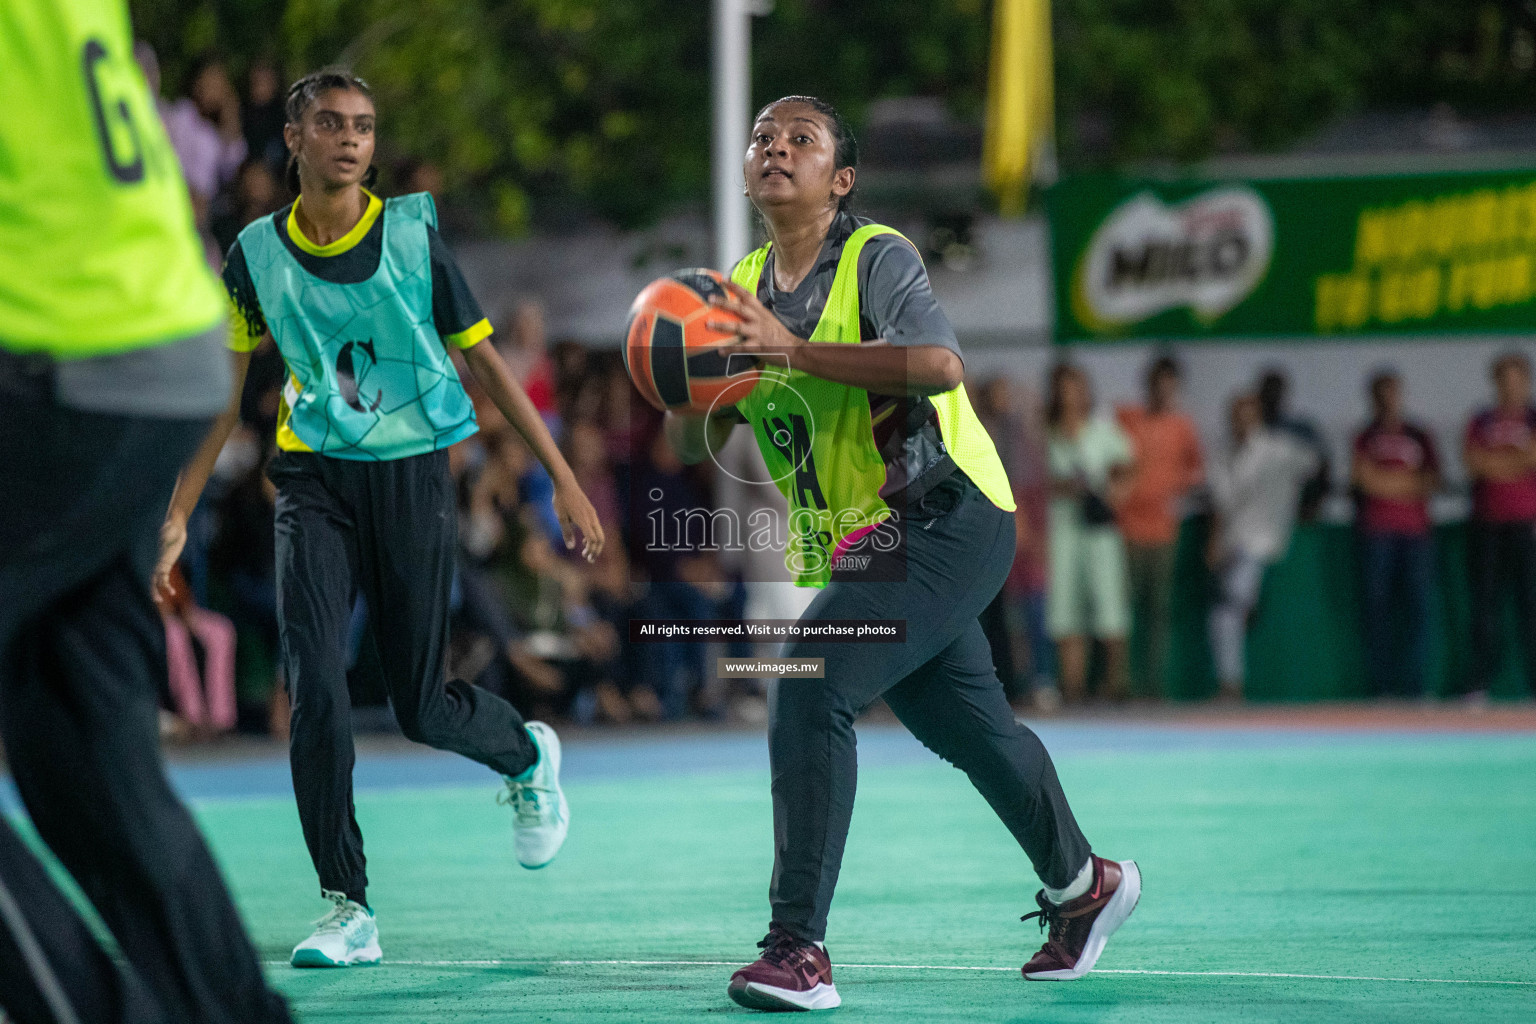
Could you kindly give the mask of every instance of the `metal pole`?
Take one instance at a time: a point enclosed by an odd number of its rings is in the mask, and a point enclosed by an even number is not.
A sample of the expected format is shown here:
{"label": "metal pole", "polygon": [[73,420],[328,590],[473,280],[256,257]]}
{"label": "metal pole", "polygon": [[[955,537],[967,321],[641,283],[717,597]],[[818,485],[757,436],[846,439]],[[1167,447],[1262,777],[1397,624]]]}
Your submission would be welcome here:
{"label": "metal pole", "polygon": [[750,250],[750,206],[743,192],[742,163],[749,126],[751,69],[749,0],[713,0],[713,175],[714,263],[723,273]]}

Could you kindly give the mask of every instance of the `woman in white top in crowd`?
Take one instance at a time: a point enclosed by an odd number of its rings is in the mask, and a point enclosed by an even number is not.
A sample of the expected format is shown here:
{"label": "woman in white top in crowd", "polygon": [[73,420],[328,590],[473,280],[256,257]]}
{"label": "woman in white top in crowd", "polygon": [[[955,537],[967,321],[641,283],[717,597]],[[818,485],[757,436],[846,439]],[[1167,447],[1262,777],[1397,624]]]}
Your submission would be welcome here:
{"label": "woman in white top in crowd", "polygon": [[1048,460],[1050,474],[1048,627],[1058,646],[1059,672],[1064,701],[1080,700],[1085,690],[1089,638],[1103,642],[1105,653],[1105,693],[1118,700],[1127,694],[1127,640],[1130,629],[1126,552],[1114,511],[1124,499],[1133,466],[1132,443],[1112,418],[1093,416],[1093,398],[1088,378],[1080,367],[1063,363],[1051,372],[1047,419],[1049,431]]}
{"label": "woman in white top in crowd", "polygon": [[1214,514],[1207,559],[1217,578],[1219,596],[1209,618],[1209,634],[1223,700],[1242,700],[1247,620],[1257,602],[1265,568],[1284,556],[1291,538],[1302,487],[1321,465],[1318,452],[1289,432],[1265,427],[1258,395],[1243,393],[1233,399],[1230,410],[1231,446],[1214,460],[1208,472]]}

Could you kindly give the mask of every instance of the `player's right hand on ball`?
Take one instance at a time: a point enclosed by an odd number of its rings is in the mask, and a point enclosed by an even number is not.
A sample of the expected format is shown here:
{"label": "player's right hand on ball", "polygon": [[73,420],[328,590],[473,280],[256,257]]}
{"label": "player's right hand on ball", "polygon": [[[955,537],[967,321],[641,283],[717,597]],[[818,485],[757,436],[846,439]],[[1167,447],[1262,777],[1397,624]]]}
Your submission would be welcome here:
{"label": "player's right hand on ball", "polygon": [[158,602],[170,600],[174,595],[174,590],[170,579],[171,573],[180,557],[187,539],[186,524],[178,516],[167,516],[160,532],[160,553],[152,576],[152,595]]}

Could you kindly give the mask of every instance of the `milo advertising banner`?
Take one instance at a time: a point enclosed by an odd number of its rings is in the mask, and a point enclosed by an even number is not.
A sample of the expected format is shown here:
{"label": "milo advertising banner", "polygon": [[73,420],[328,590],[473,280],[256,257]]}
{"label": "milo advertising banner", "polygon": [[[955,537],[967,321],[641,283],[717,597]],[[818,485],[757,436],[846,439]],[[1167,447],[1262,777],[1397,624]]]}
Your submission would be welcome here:
{"label": "milo advertising banner", "polygon": [[1536,333],[1536,175],[1536,170],[1362,177],[1152,181],[1100,175],[1064,179],[1048,192],[1056,292],[1056,339],[1063,342],[1153,339],[1347,337],[1425,333]]}

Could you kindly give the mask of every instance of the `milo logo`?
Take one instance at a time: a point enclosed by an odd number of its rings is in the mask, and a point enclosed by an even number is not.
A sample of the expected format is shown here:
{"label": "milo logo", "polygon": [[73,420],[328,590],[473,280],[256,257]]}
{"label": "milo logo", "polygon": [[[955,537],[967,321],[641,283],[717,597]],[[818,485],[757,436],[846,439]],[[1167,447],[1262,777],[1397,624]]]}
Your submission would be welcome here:
{"label": "milo logo", "polygon": [[1078,265],[1073,286],[1073,307],[1079,321],[1093,330],[1108,331],[1131,325],[1170,310],[1187,306],[1196,318],[1209,324],[1229,311],[1250,295],[1267,274],[1274,246],[1274,224],[1270,208],[1254,190],[1239,185],[1210,190],[1181,203],[1167,205],[1151,192],[1140,193],[1115,208],[1094,233]]}

